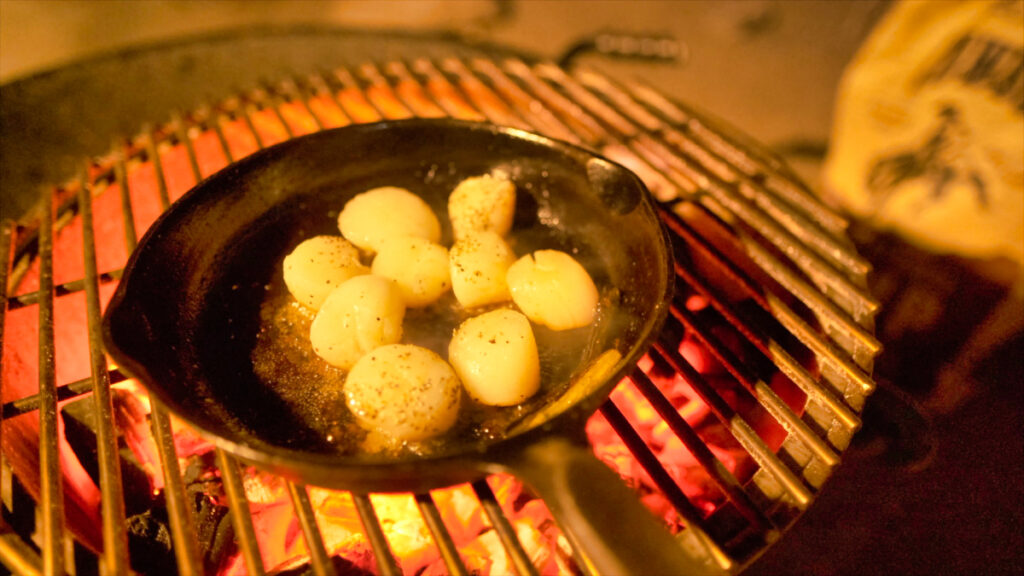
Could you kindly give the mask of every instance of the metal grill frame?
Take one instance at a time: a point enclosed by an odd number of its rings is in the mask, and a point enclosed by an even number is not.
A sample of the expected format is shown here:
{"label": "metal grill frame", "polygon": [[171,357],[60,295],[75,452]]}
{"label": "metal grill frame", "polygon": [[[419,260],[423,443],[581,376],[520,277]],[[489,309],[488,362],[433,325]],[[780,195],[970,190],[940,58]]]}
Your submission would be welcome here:
{"label": "metal grill frame", "polygon": [[[873,316],[879,306],[864,287],[870,267],[845,238],[846,223],[806,189],[781,161],[762,150],[757,144],[643,84],[618,82],[587,68],[566,71],[552,63],[455,57],[372,63],[289,79],[175,117],[130,139],[114,143],[110,155],[85,161],[80,179],[43,191],[42,217],[30,223],[3,222],[0,234],[4,304],[0,311],[0,343],[7,310],[36,305],[39,310],[39,394],[3,404],[3,419],[38,410],[40,417],[42,548],[37,552],[0,518],[0,560],[18,572],[60,574],[66,565],[60,469],[56,459],[56,402],[93,392],[100,421],[98,426],[104,574],[124,574],[129,568],[124,506],[109,386],[127,377],[116,369],[109,371],[99,338],[99,285],[118,281],[121,271],[97,271],[91,200],[115,183],[121,196],[128,253],[137,243],[128,182],[129,164],[152,162],[163,208],[171,203],[160,155],[175,147],[184,147],[196,182],[209,175],[201,171],[194,143],[199,134],[214,132],[227,162],[233,159],[223,125],[241,119],[260,148],[265,146],[252,115],[272,112],[289,139],[297,135],[294,104],[317,131],[327,127],[313,103],[332,105],[350,123],[418,116],[445,116],[488,121],[542,133],[594,149],[637,170],[655,194],[663,222],[686,255],[675,268],[678,291],[706,296],[718,315],[808,396],[802,416],[797,414],[678,299],[650,356],[683,376],[758,466],[752,478],[743,484],[729,472],[639,367],[627,378],[644,395],[724,494],[727,502],[707,519],[695,508],[611,399],[600,410],[674,507],[685,526],[681,543],[729,572],[739,570],[763,552],[810,505],[860,425],[859,414],[874,385],[869,374],[880,345],[873,335]],[[152,398],[151,424],[165,475],[165,493],[178,568],[183,575],[202,572],[167,410]],[[691,333],[789,434],[776,453],[677,350],[683,333]],[[58,385],[54,376],[53,305],[56,296],[81,291],[86,293],[92,377]],[[750,313],[734,308],[720,291],[684,263],[695,257],[712,266],[815,357],[820,373],[812,373]],[[240,549],[250,574],[264,573],[237,461],[219,450],[217,456]],[[83,220],[85,278],[53,286],[52,231],[77,216]],[[519,574],[537,573],[485,479],[472,486]],[[317,575],[334,573],[304,486],[287,485]],[[381,575],[401,573],[367,494],[353,496]],[[451,574],[468,573],[429,493],[414,496]],[[33,257],[40,261],[40,290],[26,294],[7,293]]]}

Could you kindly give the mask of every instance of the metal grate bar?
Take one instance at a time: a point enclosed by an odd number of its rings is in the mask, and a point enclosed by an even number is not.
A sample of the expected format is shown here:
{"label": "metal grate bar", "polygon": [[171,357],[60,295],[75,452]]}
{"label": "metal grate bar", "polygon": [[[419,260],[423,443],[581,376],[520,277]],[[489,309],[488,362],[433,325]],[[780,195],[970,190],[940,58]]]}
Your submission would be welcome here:
{"label": "metal grate bar", "polygon": [[267,85],[267,90],[272,99],[271,103],[280,113],[295,135],[303,135],[323,130],[324,126],[313,112],[312,108],[302,95],[294,78],[287,77],[283,80],[273,85]]}
{"label": "metal grate bar", "polygon": [[[222,111],[218,116],[215,122],[213,122],[214,129],[221,144],[224,155],[229,164],[235,162],[236,159],[231,151],[225,134],[223,130],[223,123],[228,120],[227,116]],[[261,149],[264,147],[259,141],[257,132],[256,132],[254,126],[251,130],[253,136],[256,140],[258,148]],[[246,123],[247,127],[252,124]]]}
{"label": "metal grate bar", "polygon": [[665,343],[660,339],[653,344],[653,348],[663,360],[684,377],[686,381],[749,454],[760,467],[770,472],[793,501],[798,508],[803,509],[811,502],[813,495],[800,479],[771,451],[749,424],[726,403],[709,383],[676,350],[677,342]]}
{"label": "metal grate bar", "polygon": [[151,411],[150,415],[151,423],[158,453],[164,473],[165,484],[164,491],[175,554],[179,571],[183,575],[194,576],[202,573],[193,513],[185,496],[185,491],[174,443],[170,417],[165,407],[155,397],[150,396]]}
{"label": "metal grate bar", "polygon": [[[13,260],[12,249],[15,223],[11,220],[1,220],[0,225],[0,256],[4,259],[0,267],[0,295],[4,296],[0,307],[0,352],[2,352],[2,346],[6,322],[6,315],[9,303],[8,296],[8,284]],[[3,509],[0,505],[0,518],[2,518]],[[7,417],[0,414],[0,421]],[[2,381],[0,381],[0,392],[2,392]],[[2,425],[0,425],[0,434],[2,434]]]}
{"label": "metal grate bar", "polygon": [[669,124],[677,126],[702,142],[703,146],[711,150],[750,177],[764,176],[766,186],[794,206],[801,206],[820,225],[835,234],[843,233],[848,226],[847,220],[827,207],[812,192],[796,182],[787,166],[777,158],[756,152],[757,147],[750,142],[739,142],[739,137],[727,135],[723,129],[711,127],[694,112],[670,100],[656,90],[639,82],[631,82],[626,88],[632,96]]}
{"label": "metal grate bar", "polygon": [[379,572],[384,576],[401,576],[401,569],[391,551],[390,547],[368,495],[352,493],[353,501],[368,541],[373,549]]}
{"label": "metal grate bar", "polygon": [[[116,157],[114,164],[114,173],[115,181],[118,185],[120,194],[122,212],[126,238],[138,238],[128,188],[125,161],[123,152],[116,143],[113,149],[117,150]],[[87,249],[93,252],[93,257],[95,257],[95,242],[93,238],[88,243],[92,245]],[[83,222],[85,222],[84,207],[85,198],[80,201]],[[88,293],[89,282],[87,283],[86,288]],[[87,185],[83,180],[83,188]],[[88,225],[91,225],[91,218]],[[86,279],[90,280],[87,274]]]}
{"label": "metal grate bar", "polygon": [[383,116],[390,119],[401,119],[413,117],[414,114],[392,89],[391,85],[384,77],[378,68],[373,63],[365,63],[358,68],[359,76],[366,81],[360,86]]}
{"label": "metal grate bar", "polygon": [[741,290],[793,334],[823,362],[834,366],[860,389],[866,392],[871,391],[867,386],[873,385],[870,378],[859,368],[849,356],[811,327],[788,305],[769,291],[761,292],[754,281],[712,244],[690,227],[678,213],[661,210],[662,220],[670,230],[684,240],[690,248],[705,256],[718,272],[726,275],[728,284]]}
{"label": "metal grate bar", "polygon": [[249,573],[255,575],[261,575],[266,572],[262,561],[249,507],[237,462],[221,449],[215,448],[217,465],[221,472],[221,478],[229,504],[229,508],[236,535],[236,541],[239,545]]}
{"label": "metal grate bar", "polygon": [[[40,220],[37,215],[41,213],[43,202],[39,202],[35,220],[24,226],[20,223],[14,224],[19,228],[23,228],[17,235],[18,240],[14,248],[14,260],[12,264],[11,278],[15,285],[31,264],[33,256],[38,260],[38,249],[39,235],[38,224]],[[55,215],[53,219],[55,230],[59,231],[70,222],[77,210],[77,194],[68,190],[75,186],[51,188],[50,193],[54,194],[54,199],[50,201],[57,206]],[[32,227],[33,222],[36,226]]]}
{"label": "metal grate bar", "polygon": [[[786,265],[765,246],[760,234],[757,230],[742,223],[737,223],[735,237],[748,251],[748,255],[763,269],[772,274],[774,279],[798,297],[806,297],[808,306],[837,322],[842,322],[856,338],[858,344],[869,349],[872,354],[876,353],[877,342],[854,318],[870,317],[877,311],[878,303],[873,299],[854,298],[848,299],[850,295],[856,295],[862,292],[860,288],[849,282],[832,282],[827,278],[823,281],[817,279],[822,275],[813,267],[813,258],[798,263],[799,272]],[[822,268],[827,271],[827,277],[834,277],[834,270]]]}
{"label": "metal grate bar", "polygon": [[441,515],[430,493],[426,492],[414,495],[417,506],[437,545],[442,558],[449,573],[454,576],[468,576],[468,571],[459,554],[453,539],[443,522]]}
{"label": "metal grate bar", "polygon": [[326,551],[322,536],[316,521],[316,516],[311,505],[306,487],[292,482],[286,482],[290,498],[305,539],[310,556],[311,564],[315,576],[334,576],[336,572],[329,556]]}
{"label": "metal grate bar", "polygon": [[[775,271],[771,277],[783,288],[798,299],[813,313],[835,345],[839,346],[844,352],[839,358],[849,355],[858,365],[866,357],[870,359],[882,346],[874,336],[830,299],[796,274],[781,261],[748,236],[744,231],[739,230],[722,240],[731,245],[731,249],[743,252],[763,271]],[[770,290],[766,290],[761,298],[767,302],[782,302],[781,298]],[[685,219],[689,204],[680,203],[675,206],[676,215]],[[783,310],[773,305],[769,309],[776,310]],[[871,381],[866,376],[860,381]]]}
{"label": "metal grate bar", "polygon": [[[847,275],[841,273],[828,262],[766,213],[746,201],[738,186],[725,180],[701,164],[700,160],[681,148],[670,149],[649,135],[641,133],[637,126],[609,107],[554,65],[541,64],[535,67],[535,85],[543,82],[553,90],[561,89],[582,106],[581,114],[588,114],[594,121],[607,127],[608,138],[616,138],[650,161],[652,156],[666,163],[715,199],[717,203],[758,231],[765,240],[788,256],[794,264],[804,271],[824,289],[833,291],[858,309],[876,310],[879,304],[860,287],[853,284]],[[779,215],[790,220],[793,216],[776,210],[771,202],[761,202],[772,207]],[[698,201],[706,203],[707,197],[700,197]]]}
{"label": "metal grate bar", "polygon": [[[39,410],[41,403],[39,394],[35,394],[5,403],[2,410],[2,418],[7,419]],[[70,383],[58,386],[56,390],[56,396],[58,403],[67,400],[92,392],[93,382],[92,378],[86,378]]]}
{"label": "metal grate bar", "polygon": [[737,311],[723,304],[724,296],[720,294],[685,267],[677,264],[675,274],[698,293],[708,298],[711,306],[752,343],[783,373],[814,401],[826,407],[851,431],[858,429],[861,422],[859,417],[848,407],[833,395],[822,385],[780,344],[772,338],[763,334],[756,324],[748,321]]}
{"label": "metal grate bar", "polygon": [[[202,573],[194,520],[192,510],[185,495],[185,490],[175,447],[173,432],[169,415],[166,408],[152,395],[148,394],[151,409],[150,414],[151,426],[164,478],[164,492],[174,550],[179,572],[184,576],[193,576]],[[155,130],[149,129],[146,134],[146,146],[155,167],[154,175],[156,179],[162,208],[166,210],[170,205],[169,193]],[[128,237],[126,241],[129,254],[136,249],[138,237]],[[198,165],[193,163],[193,169],[198,171]]]}
{"label": "metal grate bar", "polygon": [[312,107],[309,100],[310,94],[302,89],[294,79],[288,78],[281,82],[279,86],[279,91],[283,93],[288,101],[297,102],[301,104],[305,115],[312,120],[315,126],[315,131],[322,131],[327,127],[322,120],[317,116]]}
{"label": "metal grate bar", "polygon": [[334,69],[331,79],[339,85],[331,91],[345,111],[354,122],[370,122],[377,121],[383,118],[379,110],[368,100],[366,96],[358,87],[356,80],[348,70],[344,68]]}
{"label": "metal grate bar", "polygon": [[[255,88],[248,92],[240,95],[240,110],[246,121],[246,126],[253,134],[259,148],[261,149],[267,145],[289,138],[288,133],[290,129],[283,117],[278,111],[268,109],[267,95],[265,91],[259,88]],[[269,132],[271,124],[280,129],[280,133],[274,134],[262,133],[257,126],[254,117],[268,117],[267,121],[261,124]]]}
{"label": "metal grate bar", "polygon": [[550,85],[568,98],[580,104],[582,109],[595,121],[616,134],[621,138],[629,139],[639,137],[642,133],[642,128],[628,118],[624,114],[608,105],[592,91],[588,90],[561,69],[551,63],[541,63],[534,66],[532,70],[539,82],[545,82]]}
{"label": "metal grate bar", "polygon": [[42,566],[42,560],[38,553],[24,541],[22,537],[0,519],[0,558],[11,573],[26,576],[39,576],[43,575]]}
{"label": "metal grate bar", "polygon": [[247,129],[250,131],[259,149],[265,148],[266,144],[256,127],[252,118],[251,109],[252,104],[247,101],[242,102],[239,111]]}
{"label": "metal grate bar", "polygon": [[[0,411],[0,417],[7,419],[38,410],[40,405],[39,394],[35,394],[5,403]],[[90,376],[79,380],[57,386],[56,395],[59,403],[82,396],[91,392],[93,388],[93,380]],[[108,375],[111,385],[129,379],[116,368],[108,371]]]}
{"label": "metal grate bar", "polygon": [[364,92],[367,98],[373,105],[382,118],[387,120],[411,118],[414,114],[398,97],[376,67],[367,63],[359,68],[359,75],[354,77],[358,83],[358,89]]}
{"label": "metal grate bar", "polygon": [[776,194],[774,190],[762,184],[765,174],[748,164],[746,171],[729,163],[728,159],[704,145],[694,137],[676,128],[650,112],[610,79],[585,69],[575,70],[574,76],[588,88],[595,91],[633,121],[639,124],[645,132],[659,135],[669,144],[683,151],[697,159],[698,164],[716,172],[722,178],[732,182],[742,182],[741,190],[745,197],[785,226],[790,232],[816,250],[819,254],[851,273],[862,276],[870,271],[870,265],[847,244],[840,243],[832,233],[818,223],[813,214],[814,204],[807,203],[807,194],[787,199]]}
{"label": "metal grate bar", "polygon": [[[158,193],[161,205],[165,210],[171,203],[169,196],[168,188],[164,173],[163,165],[157,145],[156,137],[152,128],[146,128],[144,131],[145,148],[148,159],[152,162],[157,183]],[[137,240],[137,236],[128,241],[129,245],[133,245]]]}
{"label": "metal grate bar", "polygon": [[471,65],[472,70],[487,79],[491,86],[492,90],[515,110],[532,126],[538,131],[555,138],[575,143],[580,143],[580,137],[571,130],[550,110],[538,99],[521,88],[510,78],[492,60],[481,58],[472,60]]}
{"label": "metal grate bar", "polygon": [[194,147],[191,144],[191,140],[188,133],[189,128],[186,124],[185,120],[180,114],[176,114],[172,120],[172,124],[178,143],[184,146],[195,183],[199,182],[202,178],[202,174]]}
{"label": "metal grate bar", "polygon": [[772,523],[756,505],[735,476],[729,471],[700,438],[696,432],[671,404],[646,373],[637,366],[629,376],[630,381],[643,395],[716,484],[744,517],[759,531],[768,532],[775,529]]}
{"label": "metal grate bar", "polygon": [[[313,570],[319,576],[328,576],[336,573],[326,550],[305,486],[298,485],[287,481],[288,490],[296,516],[302,529],[307,545]],[[241,518],[236,520],[234,515],[243,505],[247,512],[249,509],[245,502],[244,490],[240,495],[241,500],[231,500],[231,508],[235,525],[241,523],[245,529],[236,531],[237,538],[241,540],[242,550],[248,550],[250,555],[254,550],[258,557],[258,545],[253,529],[251,515],[242,513]],[[236,161],[226,144],[223,150],[228,163]],[[218,459],[223,458],[227,466],[231,466],[230,457],[218,449]],[[221,121],[214,123],[222,138]],[[309,114],[314,115],[310,107]],[[247,562],[251,561],[247,555]],[[262,562],[259,567],[262,571]]]}
{"label": "metal grate bar", "polygon": [[[0,503],[0,557],[12,572],[35,575],[41,573],[42,561],[38,554],[24,543],[20,536],[11,529],[4,519],[4,507]],[[8,302],[7,294],[12,260],[12,248],[14,232],[14,222],[10,220],[2,220],[0,224],[0,254],[4,259],[0,269],[0,293],[3,297],[3,301],[0,305],[0,352],[3,348],[3,340]],[[0,445],[2,445],[2,422],[6,417],[0,414]],[[0,399],[3,395],[3,379],[0,379]],[[6,468],[6,461],[0,464]]]}
{"label": "metal grate bar", "polygon": [[53,273],[53,195],[48,189],[45,193],[44,209],[39,229],[40,293],[45,296],[40,299],[38,320],[39,340],[39,447],[41,488],[39,513],[41,520],[43,571],[47,574],[64,574],[63,505],[63,484],[58,452],[59,439],[55,373],[55,363]]}
{"label": "metal grate bar", "polygon": [[743,363],[741,359],[715,336],[708,327],[683,305],[678,303],[673,308],[673,315],[682,322],[687,331],[695,336],[704,346],[733,376],[772,416],[790,434],[796,437],[827,465],[832,466],[838,464],[839,459],[835,452],[801,420],[775,392],[772,388]]}
{"label": "metal grate bar", "polygon": [[354,120],[347,114],[338,98],[337,94],[328,85],[327,79],[321,73],[315,73],[308,76],[307,81],[317,95],[326,97],[337,111],[344,119],[344,124],[351,124]]}
{"label": "metal grate bar", "polygon": [[487,118],[466,100],[459,89],[454,85],[436,68],[432,62],[426,59],[419,59],[413,63],[413,69],[424,78],[427,91],[434,99],[437,104],[453,117],[466,120],[482,121]]}
{"label": "metal grate bar", "polygon": [[[573,114],[574,104],[561,99],[559,94],[549,88],[539,99],[521,88],[492,62],[482,59],[474,60],[474,67],[483,75],[492,79],[495,90],[504,97],[511,101],[515,107],[534,128],[550,136],[581,145],[587,145],[596,149],[600,148],[600,143],[590,143],[582,141],[580,135],[572,131],[548,105],[554,108],[561,114]],[[669,179],[656,168],[637,156],[634,152],[620,144],[610,143],[603,149],[607,155],[636,171],[644,180],[660,200],[675,199],[677,195],[669,190],[676,187],[668,183]],[[577,119],[566,117],[565,122],[573,125],[578,130],[581,126]],[[532,91],[536,86],[528,85]]]}
{"label": "metal grate bar", "polygon": [[224,131],[223,124],[231,121],[229,114],[223,110],[218,110],[214,113],[214,117],[210,124],[219,144],[221,152],[228,163],[233,162],[233,157],[228,140]]}
{"label": "metal grate bar", "polygon": [[[844,272],[860,276],[869,273],[870,266],[846,246],[808,217],[800,210],[772,194],[768,188],[757,183],[753,178],[743,175],[726,161],[677,130],[667,129],[665,136],[666,141],[693,160],[691,166],[705,166],[704,172],[715,175],[722,182],[733,185],[741,198],[752,204],[751,210],[760,209],[769,219],[779,223],[780,227],[809,248],[816,255]],[[853,287],[847,297],[870,301],[870,295]],[[839,278],[845,278],[845,274],[839,273]],[[711,171],[718,166],[718,172]]]}
{"label": "metal grate bar", "polygon": [[[178,117],[177,133],[179,138],[179,142],[184,148],[188,158],[194,183],[200,182],[204,177],[198,162],[198,155],[194,141],[190,134],[193,131],[201,131],[204,121],[209,119],[208,113],[202,118],[195,116],[187,120],[189,124],[185,125],[186,120]],[[294,137],[279,110],[274,107],[273,112],[290,139]],[[225,145],[227,140],[219,141],[221,145],[221,150],[224,155],[224,164],[230,163],[232,156],[230,149]],[[265,98],[269,98],[265,90],[258,90],[254,92],[261,95]],[[210,122],[215,126],[219,122]],[[216,129],[211,130],[216,134]]]}
{"label": "metal grate bar", "polygon": [[509,59],[504,62],[503,69],[519,80],[555,113],[587,144],[596,148],[608,143],[609,137],[608,131],[579,105],[563,95],[538,77],[528,65],[519,59]]}
{"label": "metal grate bar", "polygon": [[655,483],[662,491],[670,503],[687,526],[699,526],[703,515],[689,500],[661,463],[619,409],[613,400],[607,400],[600,408],[601,414]]}
{"label": "metal grate bar", "polygon": [[309,74],[298,83],[299,91],[305,95],[309,108],[325,129],[350,125],[352,121],[341,107],[336,96],[327,85],[327,81],[322,74]]}
{"label": "metal grate bar", "polygon": [[537,571],[523,548],[522,544],[501,508],[492,489],[485,478],[472,483],[472,487],[493,528],[497,534],[515,569],[519,576],[537,576]]}
{"label": "metal grate bar", "polygon": [[[717,199],[725,201],[730,210],[725,212],[724,207],[706,197],[700,196],[702,203],[707,203],[712,213],[721,213],[723,219],[732,220],[731,216],[737,209],[753,218],[756,223],[766,219],[765,224],[777,228],[774,224],[754,210],[747,210],[744,204],[721,186],[709,188],[708,183],[713,179],[700,174],[686,174],[678,169],[694,169],[683,162],[679,155],[660,148],[662,153],[658,154],[650,149],[651,138],[635,138],[626,144],[645,160],[670,171],[670,179],[684,190],[718,192]],[[797,277],[790,268],[774,258],[755,238],[760,236],[744,226],[734,231],[758,257],[754,260],[770,275],[781,274],[780,283],[796,295],[823,309],[831,317],[843,318],[846,314],[838,308],[835,302]],[[585,116],[596,123],[583,109],[571,103],[555,89],[531,73],[529,68],[520,62],[516,64],[517,74],[533,88],[544,93],[543,98],[565,113]],[[857,298],[853,304],[862,306],[859,312],[865,313],[873,310],[876,304],[842,276],[832,272],[824,276],[824,286],[838,286],[840,295],[851,294]],[[802,248],[797,241],[776,229],[775,240],[787,240],[779,247],[789,254],[795,251],[799,257],[795,263],[803,265],[817,258]],[[850,320],[844,324],[861,336],[867,333],[855,322]],[[813,277],[820,274],[815,267],[805,268]],[[599,146],[603,141],[589,140],[588,145]],[[870,352],[878,352],[870,349],[870,342],[866,342]]]}
{"label": "metal grate bar", "polygon": [[425,88],[418,82],[404,62],[398,61],[393,61],[386,64],[384,72],[391,80],[388,84],[393,85],[397,96],[415,117],[445,117],[445,111],[427,95]]}
{"label": "metal grate bar", "polygon": [[837,328],[841,333],[850,337],[853,342],[846,344],[846,348],[855,358],[860,350],[865,350],[868,356],[874,356],[881,348],[880,342],[857,322],[849,312],[842,308],[826,294],[820,291],[754,239],[753,230],[739,230],[731,240],[741,247],[759,267],[767,272],[786,290],[795,295],[815,313],[826,331]]}
{"label": "metal grate bar", "polygon": [[630,451],[680,515],[689,537],[699,546],[698,550],[690,550],[691,556],[701,559],[710,557],[722,570],[728,571],[734,567],[734,562],[702,528],[702,514],[692,504],[675,481],[668,473],[654,454],[612,400],[607,400],[600,408],[601,413],[627,446]]}
{"label": "metal grate bar", "polygon": [[427,104],[420,108],[437,109],[443,116],[459,118],[452,113],[458,109],[458,105],[453,105],[452,102],[446,102],[440,97],[437,88],[431,90],[429,86],[432,81],[437,82],[425,74],[434,74],[436,71],[431,71],[430,64],[425,60],[418,60],[412,65],[415,72],[405,69],[410,72],[403,80],[409,82],[410,86],[416,86],[408,91],[412,92],[414,89],[418,96],[423,97]]}
{"label": "metal grate bar", "polygon": [[[80,191],[80,204],[83,234],[84,265],[86,281],[87,318],[93,394],[96,412],[97,457],[100,477],[103,545],[102,559],[103,571],[105,575],[126,574],[128,570],[128,548],[125,518],[125,503],[117,445],[117,434],[113,419],[113,404],[110,389],[110,380],[100,332],[100,303],[91,189],[83,179]],[[128,208],[126,220],[131,221],[123,155],[119,155],[116,166],[116,173],[122,197],[122,208]],[[134,226],[130,232],[134,237]]]}
{"label": "metal grate bar", "polygon": [[[15,310],[39,303],[42,296],[41,292],[36,291],[21,294],[13,297],[8,300],[10,310]],[[57,298],[70,294],[83,291],[85,288],[85,279],[79,279],[63,283],[54,287],[53,294]],[[119,280],[121,275],[121,270],[115,270],[99,274],[98,281],[102,284],[107,284]]]}
{"label": "metal grate bar", "polygon": [[272,90],[267,87],[262,87],[254,90],[250,96],[253,102],[258,106],[260,110],[270,110],[283,129],[288,139],[292,139],[296,136],[296,132],[286,118],[281,109],[281,100]]}
{"label": "metal grate bar", "polygon": [[668,123],[662,121],[660,117],[650,112],[617,84],[610,79],[583,66],[573,69],[572,75],[587,88],[599,94],[615,108],[646,132],[659,132],[666,129]]}
{"label": "metal grate bar", "polygon": [[[814,433],[780,401],[771,389],[762,382],[749,381],[755,389],[755,396],[763,406],[799,438],[826,463],[833,464],[839,460],[835,454],[819,436]],[[588,112],[593,111],[602,116],[600,122],[617,132],[619,136],[628,138],[638,132],[638,128],[590,94],[554,67],[541,65],[538,69],[556,82],[559,88],[569,91],[573,101],[581,103]],[[647,152],[655,142],[645,136],[634,138],[629,144],[643,157],[663,166],[678,163],[679,155],[677,150],[670,151],[659,144],[660,153]],[[542,80],[533,78],[527,70],[521,69],[517,75],[536,90]],[[564,111],[575,112],[579,110],[554,97],[545,98]],[[697,181],[713,179],[714,175],[700,169],[706,173],[698,174],[696,178],[691,174],[688,179]],[[785,237],[783,244],[788,246],[800,244],[795,237]],[[841,285],[846,282],[846,277],[835,273],[837,280]],[[812,253],[805,251],[801,254],[806,258],[814,258]],[[765,218],[751,209],[751,214],[757,219]],[[730,207],[734,213],[737,208],[734,201]],[[645,147],[637,146],[642,141]],[[771,274],[772,268],[765,268]]]}
{"label": "metal grate bar", "polygon": [[441,62],[440,66],[442,71],[452,76],[456,85],[460,87],[474,105],[493,123],[523,129],[531,128],[515,111],[468,69],[462,61],[456,58],[447,58]]}
{"label": "metal grate bar", "polygon": [[[412,65],[412,71],[408,79],[417,85],[420,93],[425,97],[429,98],[430,105],[442,111],[445,115],[453,118],[472,119],[478,119],[482,120],[488,118],[486,114],[475,106],[475,101],[467,95],[464,98],[464,91],[461,86],[451,82],[428,58],[417,58]],[[446,98],[454,94],[459,98],[453,101],[447,101]]]}
{"label": "metal grate bar", "polygon": [[[222,154],[227,161],[239,154],[233,151],[233,147],[240,147],[242,156],[260,148],[261,143],[261,136],[251,128],[251,118],[246,114],[246,110],[251,104],[241,96],[237,96],[216,104],[211,111],[212,118],[209,123],[218,140]],[[246,140],[238,141],[228,137],[228,131],[236,135],[242,134]]]}

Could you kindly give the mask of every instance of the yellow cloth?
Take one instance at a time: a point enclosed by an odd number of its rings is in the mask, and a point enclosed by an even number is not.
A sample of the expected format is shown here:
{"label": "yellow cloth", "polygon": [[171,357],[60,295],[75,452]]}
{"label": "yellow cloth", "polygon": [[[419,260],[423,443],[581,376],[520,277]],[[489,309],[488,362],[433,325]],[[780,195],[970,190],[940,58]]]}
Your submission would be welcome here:
{"label": "yellow cloth", "polygon": [[1024,263],[1024,1],[921,2],[905,0],[893,6],[868,39],[844,74],[838,94],[836,116],[824,174],[825,190],[853,214],[866,219],[878,228],[895,230],[909,240],[931,250],[978,258],[1005,256]]}

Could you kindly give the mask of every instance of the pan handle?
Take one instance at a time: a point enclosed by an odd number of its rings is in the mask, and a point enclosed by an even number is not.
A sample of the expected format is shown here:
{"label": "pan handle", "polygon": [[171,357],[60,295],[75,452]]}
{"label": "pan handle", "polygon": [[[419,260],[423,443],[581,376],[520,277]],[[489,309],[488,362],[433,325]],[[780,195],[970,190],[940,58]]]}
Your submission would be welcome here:
{"label": "pan handle", "polygon": [[507,458],[504,463],[543,498],[575,550],[582,553],[591,565],[590,573],[603,575],[638,574],[721,576],[727,573],[714,564],[706,553],[703,560],[686,552],[682,542],[670,534],[644,506],[615,473],[599,460],[588,446],[557,435],[549,435],[525,446],[512,458]]}

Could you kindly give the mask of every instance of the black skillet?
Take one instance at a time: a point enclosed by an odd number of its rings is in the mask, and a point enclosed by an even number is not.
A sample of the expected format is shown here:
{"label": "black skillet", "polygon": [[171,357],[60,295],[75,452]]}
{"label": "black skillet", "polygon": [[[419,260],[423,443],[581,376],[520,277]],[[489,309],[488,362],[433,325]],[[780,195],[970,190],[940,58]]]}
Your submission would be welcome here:
{"label": "black skillet", "polygon": [[[254,154],[203,181],[172,206],[149,230],[130,260],[104,318],[104,338],[109,354],[177,415],[201,431],[219,447],[248,462],[303,483],[362,492],[422,491],[477,479],[488,473],[512,472],[537,491],[599,573],[701,573],[706,566],[691,559],[586,444],[584,424],[646,348],[666,317],[672,289],[670,248],[641,181],[626,169],[580,148],[515,129],[445,119],[400,121],[349,126],[294,139]],[[257,376],[252,356],[260,326],[260,305],[280,283],[280,260],[301,240],[318,233],[336,234],[335,215],[353,195],[378,186],[402,186],[421,195],[444,221],[442,242],[451,245],[451,230],[445,217],[448,192],[462,179],[499,169],[509,174],[518,189],[514,244],[518,255],[543,246],[572,250],[590,271],[601,289],[601,312],[593,326],[557,334],[538,329],[545,385],[539,397],[495,433],[442,440],[449,445],[425,452],[383,456],[338,449],[309,418],[310,412],[344,412],[343,404],[301,410],[275,392],[275,383]],[[450,336],[450,328],[438,314],[441,333]]]}

